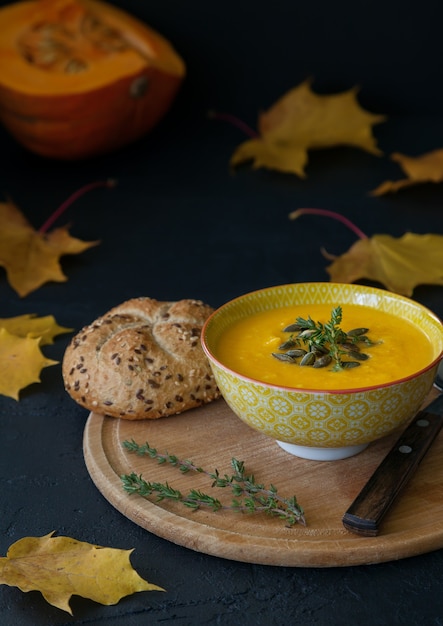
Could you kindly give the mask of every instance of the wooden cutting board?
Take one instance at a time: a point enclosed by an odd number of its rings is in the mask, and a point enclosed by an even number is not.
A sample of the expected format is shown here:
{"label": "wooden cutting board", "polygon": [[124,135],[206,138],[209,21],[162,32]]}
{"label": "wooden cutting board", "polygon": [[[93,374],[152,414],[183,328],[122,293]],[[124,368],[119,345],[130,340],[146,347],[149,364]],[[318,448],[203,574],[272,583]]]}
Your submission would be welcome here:
{"label": "wooden cutting board", "polygon": [[[175,543],[203,553],[238,561],[279,566],[320,567],[347,566],[378,563],[413,556],[443,547],[443,431],[438,437],[415,474],[387,515],[378,537],[361,537],[346,530],[342,524],[342,516],[377,466],[398,438],[398,433],[373,444],[357,456],[338,461],[324,462],[299,459],[282,450],[274,441],[243,424],[221,399],[204,407],[166,418],[134,422],[90,414],[84,431],[84,457],[90,476],[101,493],[118,511],[146,530]],[[123,490],[120,475],[136,472],[149,481],[166,482],[186,493],[189,489],[198,488],[229,503],[232,495],[224,490],[211,491],[210,479],[203,474],[182,474],[173,466],[127,452],[122,446],[123,441],[133,439],[140,444],[147,442],[161,453],[167,452],[189,460],[211,472],[217,468],[221,474],[231,473],[230,462],[233,457],[245,463],[247,473],[268,486],[273,483],[283,497],[295,496],[305,512],[307,524],[287,528],[281,520],[260,514],[249,515],[230,511],[214,512],[203,510],[192,512],[182,504],[168,501],[159,502],[128,494]]]}

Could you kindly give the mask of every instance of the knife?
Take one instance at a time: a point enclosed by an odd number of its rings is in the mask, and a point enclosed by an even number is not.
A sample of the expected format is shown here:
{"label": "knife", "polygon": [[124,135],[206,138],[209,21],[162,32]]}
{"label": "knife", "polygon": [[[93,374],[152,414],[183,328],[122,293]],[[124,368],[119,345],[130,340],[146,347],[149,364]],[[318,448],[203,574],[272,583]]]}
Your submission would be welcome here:
{"label": "knife", "polygon": [[[412,476],[441,429],[443,424],[443,392],[436,399],[418,413],[393,446],[343,516],[342,521],[345,528],[354,533],[365,536],[376,536],[379,531],[380,524],[384,516],[400,492]],[[441,377],[437,376],[435,387],[440,389]]]}

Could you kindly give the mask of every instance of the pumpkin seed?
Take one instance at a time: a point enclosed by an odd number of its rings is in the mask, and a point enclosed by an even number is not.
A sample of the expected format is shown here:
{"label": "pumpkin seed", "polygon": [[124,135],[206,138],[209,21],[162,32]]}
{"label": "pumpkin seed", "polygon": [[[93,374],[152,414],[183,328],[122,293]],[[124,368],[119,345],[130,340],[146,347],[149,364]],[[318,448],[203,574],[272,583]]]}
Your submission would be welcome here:
{"label": "pumpkin seed", "polygon": [[281,361],[293,363],[295,363],[295,359],[287,354],[288,353],[271,353],[273,357]]}
{"label": "pumpkin seed", "polygon": [[301,359],[300,364],[302,366],[308,366],[313,365],[316,359],[315,355],[313,352],[309,352]]}
{"label": "pumpkin seed", "polygon": [[57,62],[58,58],[57,52],[49,50],[34,55],[32,59],[32,63],[41,67],[45,67],[50,66]]}
{"label": "pumpkin seed", "polygon": [[325,355],[328,354],[328,350],[323,346],[315,344],[310,347],[310,351],[315,353],[316,354],[321,354]]}
{"label": "pumpkin seed", "polygon": [[78,73],[83,71],[87,69],[88,66],[86,62],[81,59],[77,59],[73,58],[74,59],[69,60],[65,67],[65,73],[70,74]]}
{"label": "pumpkin seed", "polygon": [[311,338],[314,335],[319,331],[312,329],[305,329],[307,330],[303,330],[299,335],[300,338],[307,339]]}
{"label": "pumpkin seed", "polygon": [[332,362],[332,358],[330,355],[326,354],[316,359],[312,366],[315,368],[320,368],[325,367],[328,365]]}
{"label": "pumpkin seed", "polygon": [[373,341],[368,337],[364,335],[360,335],[358,339],[360,343],[361,342],[364,343],[368,345],[375,345]]}
{"label": "pumpkin seed", "polygon": [[292,357],[293,358],[297,358],[303,356],[307,354],[307,351],[301,348],[295,348],[297,349],[288,350],[286,353],[287,355]]}
{"label": "pumpkin seed", "polygon": [[370,330],[367,328],[356,328],[347,332],[347,335],[353,336],[357,336],[364,335]]}
{"label": "pumpkin seed", "polygon": [[356,344],[348,342],[344,342],[339,344],[341,349],[347,352],[351,352],[352,351],[357,352],[359,351],[359,347]]}
{"label": "pumpkin seed", "polygon": [[296,332],[300,330],[301,330],[300,324],[294,323],[287,326],[287,327],[283,329],[283,332]]}
{"label": "pumpkin seed", "polygon": [[355,361],[345,361],[341,363],[343,369],[348,369],[354,368],[360,366],[360,363]]}
{"label": "pumpkin seed", "polygon": [[359,352],[361,351],[357,351],[353,350],[355,351],[349,351],[348,354],[349,357],[356,359],[360,361],[364,361],[368,359],[369,357],[369,355],[365,353]]}
{"label": "pumpkin seed", "polygon": [[289,339],[280,345],[278,349],[281,350],[287,350],[294,347],[296,344],[296,343],[293,339]]}
{"label": "pumpkin seed", "polygon": [[108,26],[103,22],[91,14],[86,14],[83,18],[80,27],[81,33],[95,46],[106,52],[120,52],[128,48],[128,45],[118,30]]}

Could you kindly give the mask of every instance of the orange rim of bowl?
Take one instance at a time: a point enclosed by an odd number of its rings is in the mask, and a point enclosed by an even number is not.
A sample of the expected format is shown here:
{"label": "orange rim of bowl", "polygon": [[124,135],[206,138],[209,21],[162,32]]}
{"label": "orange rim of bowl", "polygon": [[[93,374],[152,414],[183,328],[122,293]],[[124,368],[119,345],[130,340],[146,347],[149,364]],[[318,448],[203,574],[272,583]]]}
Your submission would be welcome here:
{"label": "orange rim of bowl", "polygon": [[[202,327],[201,336],[201,344],[204,351],[209,360],[215,362],[219,368],[245,381],[261,385],[265,385],[274,389],[300,393],[312,393],[333,395],[359,393],[393,386],[401,384],[418,377],[435,367],[443,358],[443,347],[437,357],[433,359],[431,363],[420,370],[402,378],[385,383],[362,387],[347,388],[338,390],[291,387],[284,385],[278,385],[250,377],[228,367],[219,360],[210,349],[206,341],[206,332],[213,319],[222,312],[224,308],[231,305],[247,296],[251,296],[272,289],[283,289],[286,287],[298,285],[318,285],[316,286],[326,285],[329,287],[335,284],[340,285],[344,285],[344,283],[334,283],[310,282],[308,283],[289,283],[282,285],[278,285],[255,290],[236,297],[228,301],[216,309],[207,319]],[[408,302],[418,307],[437,323],[441,326],[443,331],[443,323],[435,313],[425,306],[418,302],[404,296],[385,290],[372,287],[356,286],[354,287],[360,287],[369,289],[373,292],[394,297],[403,301]],[[352,285],[345,284],[352,287]]]}

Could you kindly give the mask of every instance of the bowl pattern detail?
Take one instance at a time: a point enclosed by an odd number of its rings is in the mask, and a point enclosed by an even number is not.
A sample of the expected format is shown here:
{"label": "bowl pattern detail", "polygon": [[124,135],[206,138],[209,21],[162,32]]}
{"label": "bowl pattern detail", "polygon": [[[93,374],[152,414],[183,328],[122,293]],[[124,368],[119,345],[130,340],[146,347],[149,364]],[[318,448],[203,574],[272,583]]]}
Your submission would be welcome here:
{"label": "bowl pattern detail", "polygon": [[267,387],[250,381],[244,382],[236,375],[213,364],[213,373],[227,403],[240,419],[254,429],[277,440],[306,446],[327,447],[342,447],[348,445],[360,445],[389,434],[415,414],[432,385],[437,366],[430,369],[421,377],[408,380],[388,387],[365,390],[361,392],[337,394],[327,392],[314,394]]}

